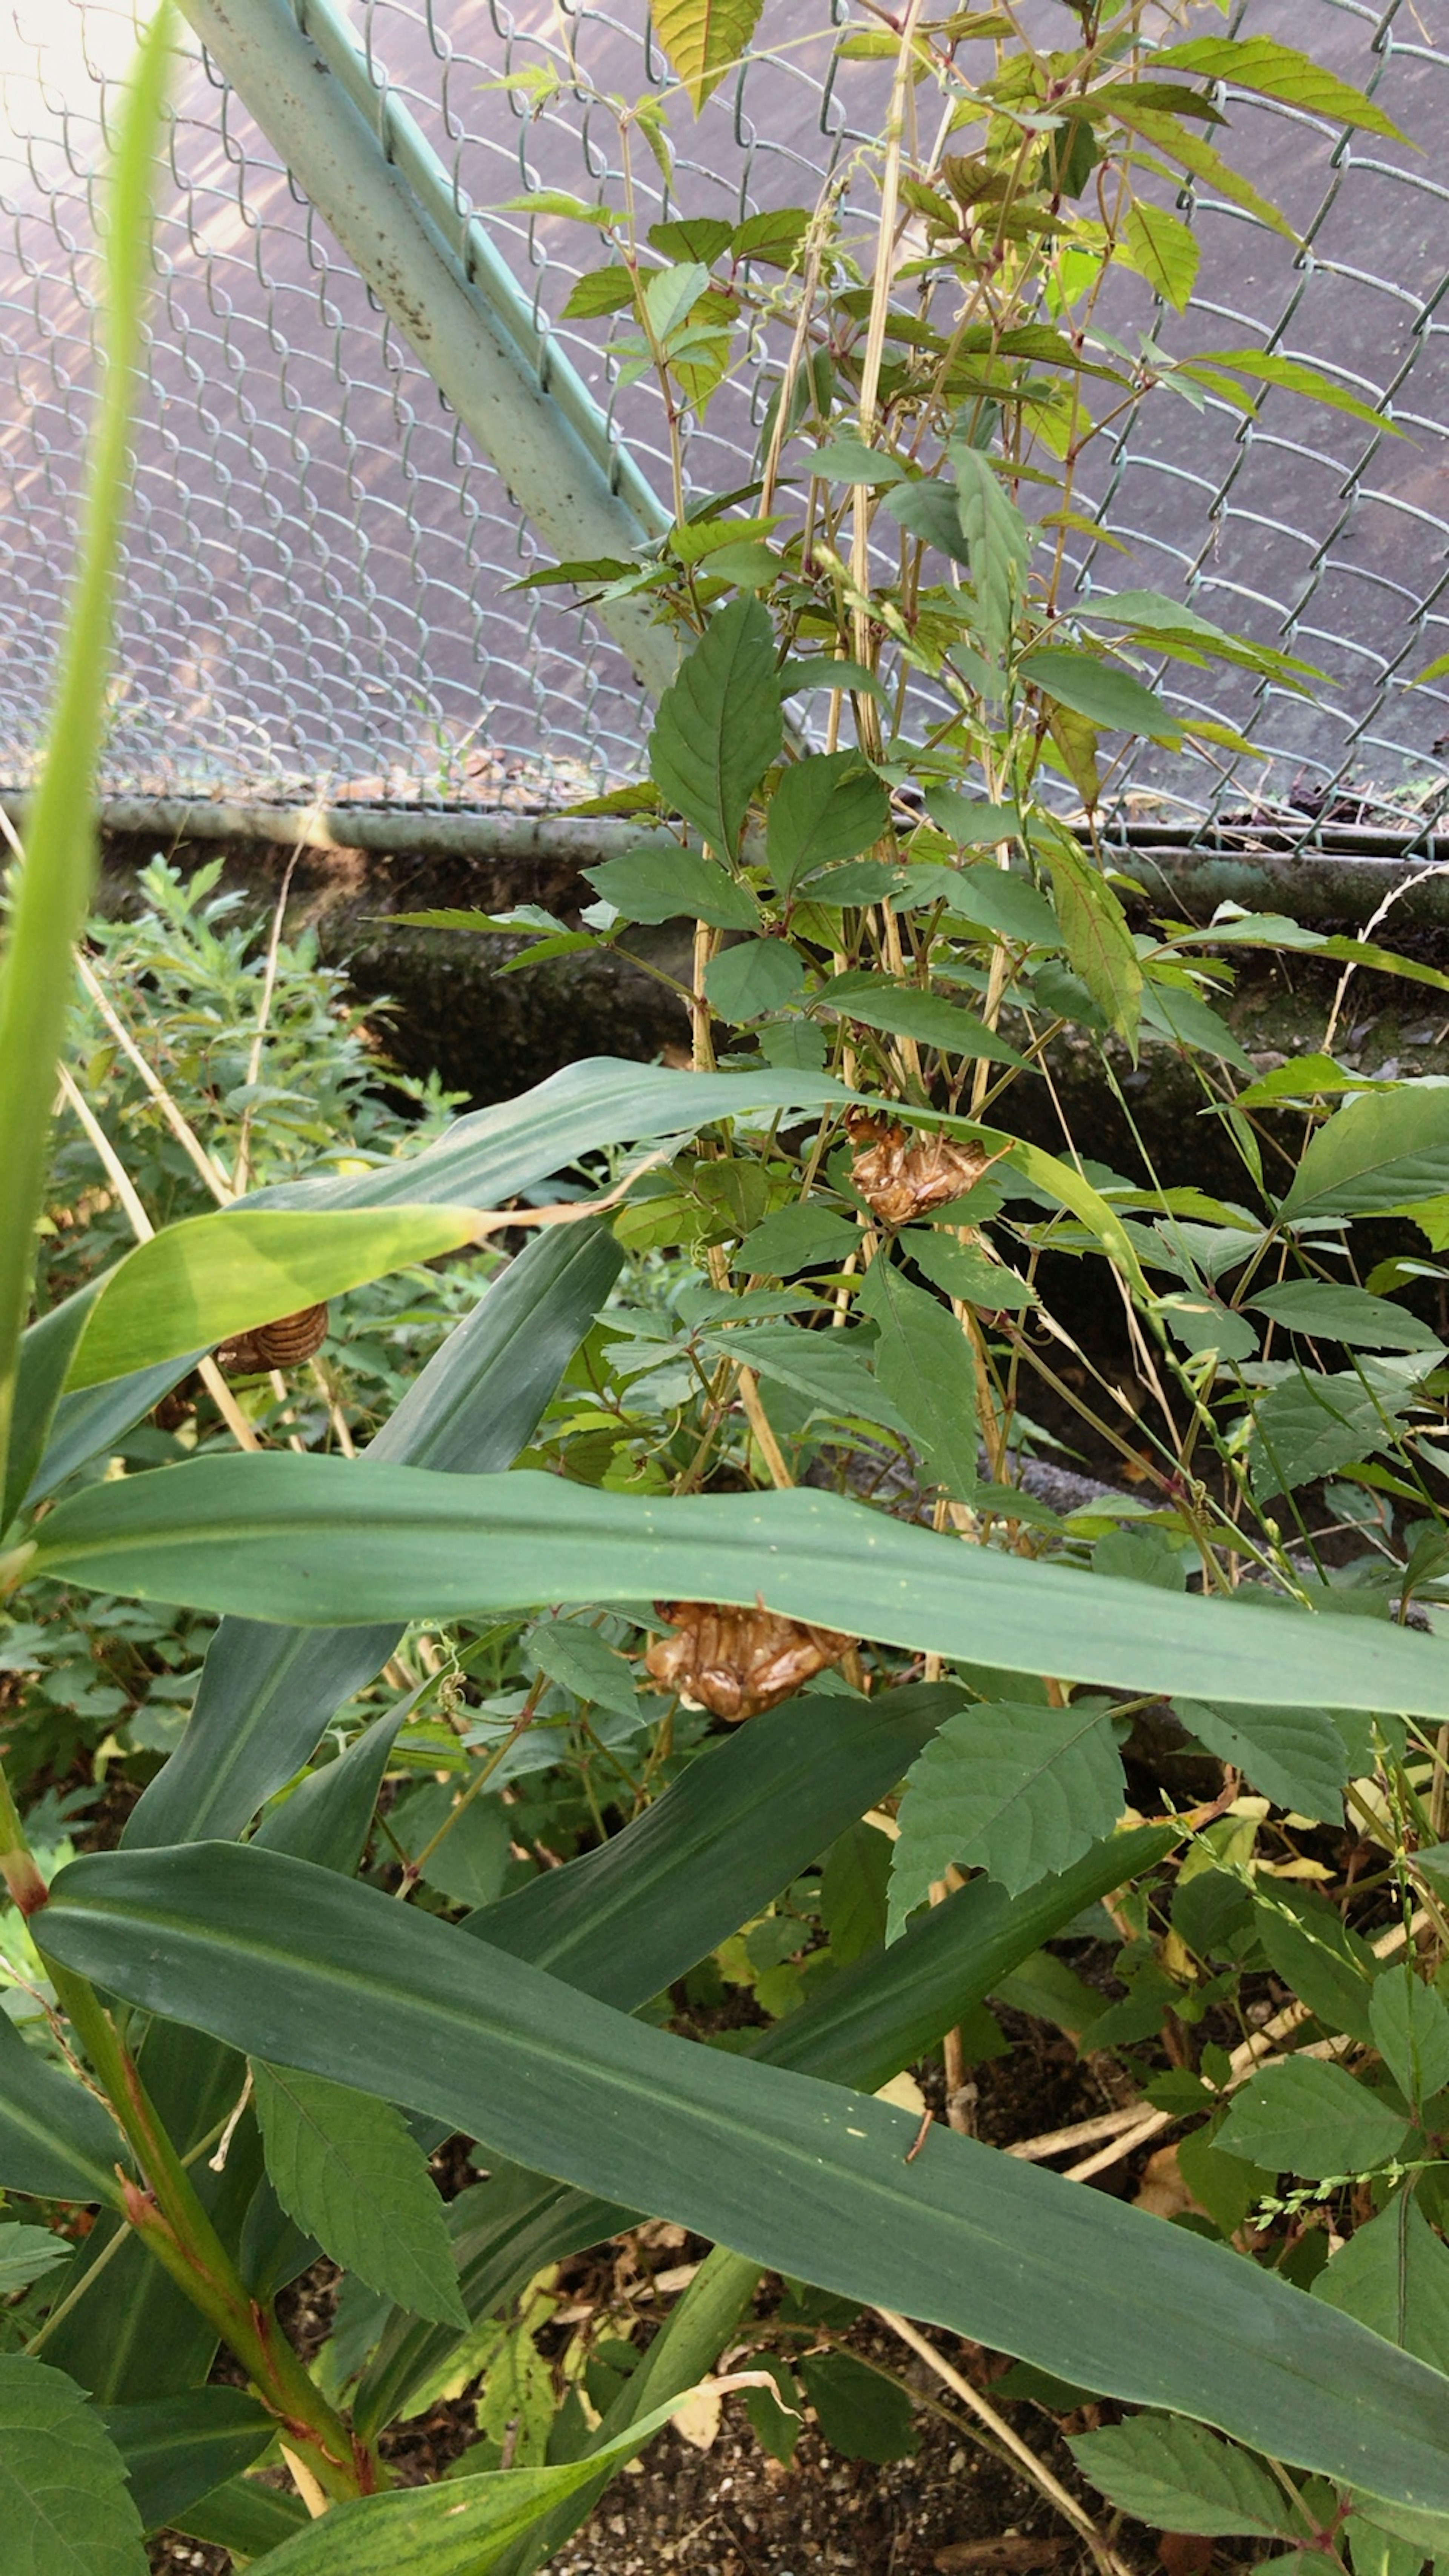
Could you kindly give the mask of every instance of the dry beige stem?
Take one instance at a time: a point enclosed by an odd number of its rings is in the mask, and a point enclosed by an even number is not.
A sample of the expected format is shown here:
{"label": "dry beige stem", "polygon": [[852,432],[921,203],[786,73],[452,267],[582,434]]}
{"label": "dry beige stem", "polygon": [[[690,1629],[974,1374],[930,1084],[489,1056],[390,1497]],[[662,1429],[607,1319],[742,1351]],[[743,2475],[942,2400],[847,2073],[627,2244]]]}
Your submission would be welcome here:
{"label": "dry beige stem", "polygon": [[952,1140],[939,1133],[910,1134],[901,1126],[878,1115],[855,1113],[846,1122],[855,1152],[851,1175],[853,1185],[882,1224],[894,1230],[964,1196],[1002,1154],[989,1155],[978,1142]]}
{"label": "dry beige stem", "polygon": [[774,1706],[819,1672],[839,1662],[854,1641],[846,1636],[806,1625],[760,1608],[745,1609],[686,1602],[656,1604],[676,1634],[655,1640],[645,1655],[646,1670],[661,1688],[678,1693],[687,1706],[702,1708],[730,1723],[739,1722]]}

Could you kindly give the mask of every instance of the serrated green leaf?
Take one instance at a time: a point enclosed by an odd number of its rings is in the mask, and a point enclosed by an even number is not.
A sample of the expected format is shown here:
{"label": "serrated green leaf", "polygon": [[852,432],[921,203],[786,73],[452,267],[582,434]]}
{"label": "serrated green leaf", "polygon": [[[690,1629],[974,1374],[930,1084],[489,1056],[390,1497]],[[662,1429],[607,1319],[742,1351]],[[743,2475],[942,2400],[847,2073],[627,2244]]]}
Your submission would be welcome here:
{"label": "serrated green leaf", "polygon": [[898,484],[905,479],[905,468],[888,452],[867,446],[858,439],[839,429],[809,457],[811,475],[834,481],[873,486]]}
{"label": "serrated green leaf", "polygon": [[678,675],[661,699],[649,745],[649,771],[663,794],[721,857],[733,857],[749,802],[782,746],[783,728],[772,624],[760,600],[744,597],[713,616],[704,636],[682,663]]}
{"label": "serrated green leaf", "polygon": [[703,1334],[702,1346],[713,1354],[751,1368],[761,1377],[793,1388],[836,1420],[860,1419],[905,1434],[905,1418],[877,1381],[860,1346],[862,1337],[847,1329],[827,1334],[767,1324]]}
{"label": "serrated green leaf", "polygon": [[1407,139],[1393,122],[1365,93],[1301,52],[1265,35],[1245,37],[1200,37],[1164,47],[1153,55],[1154,67],[1185,69],[1400,141]]}
{"label": "serrated green leaf", "polygon": [[528,1655],[537,1669],[585,1701],[633,1718],[639,1706],[633,1677],[625,1659],[592,1627],[579,1620],[553,1618],[537,1622],[528,1633],[525,1643]]}
{"label": "serrated green leaf", "polygon": [[1154,2528],[1213,2536],[1302,2537],[1302,2528],[1271,2471],[1252,2455],[1200,2426],[1153,2414],[1141,2414],[1121,2425],[1069,2439],[1067,2445],[1083,2474],[1121,2510]]}
{"label": "serrated green leaf", "polygon": [[1411,2133],[1401,2118],[1337,2065],[1302,2056],[1264,2069],[1235,2097],[1216,2142],[1222,2150],[1276,2172],[1289,2172],[1311,2179],[1369,2172],[1400,2154]]}
{"label": "serrated green leaf", "polygon": [[807,2398],[815,2410],[823,2439],[845,2458],[880,2464],[911,2457],[919,2446],[909,2391],[850,2352],[833,2351],[803,2356],[796,2367]]}
{"label": "serrated green leaf", "polygon": [[854,970],[834,977],[815,998],[817,1005],[841,1013],[861,1026],[908,1038],[957,1057],[1021,1064],[1020,1053],[1004,1037],[957,1004],[868,970]]}
{"label": "serrated green leaf", "polygon": [[947,1721],[910,1771],[900,1809],[890,1885],[890,1922],[892,1938],[950,1864],[984,1868],[1014,1895],[1075,1861],[1093,1842],[1110,1833],[1126,1802],[1123,1775],[1104,1700],[1089,1700],[1067,1708],[991,1700],[959,1711]]}
{"label": "serrated green leaf", "polygon": [[7,2298],[25,2289],[57,2266],[73,2259],[75,2248],[70,2242],[45,2228],[20,2224],[0,2223],[0,2299]]}
{"label": "serrated green leaf", "polygon": [[562,310],[561,319],[598,318],[634,306],[634,284],[631,272],[624,263],[612,263],[600,269],[587,272],[576,279]]}
{"label": "serrated green leaf", "polygon": [[641,849],[583,871],[598,893],[630,922],[652,925],[683,918],[702,919],[713,927],[750,931],[758,925],[759,911],[751,892],[718,863],[700,852]]}
{"label": "serrated green leaf", "polygon": [[656,0],[653,16],[654,33],[666,53],[672,70],[688,92],[696,115],[748,46],[760,16],[761,0]]}
{"label": "serrated green leaf", "polygon": [[1255,1489],[1265,1500],[1360,1461],[1393,1443],[1395,1425],[1408,1403],[1408,1390],[1401,1382],[1395,1387],[1375,1383],[1366,1370],[1363,1378],[1350,1370],[1328,1375],[1301,1370],[1266,1394],[1257,1406],[1249,1458]]}
{"label": "serrated green leaf", "polygon": [[1030,839],[1051,872],[1057,914],[1069,961],[1112,1026],[1135,1048],[1140,1019],[1143,979],[1132,936],[1119,900],[1099,870],[1087,859],[1069,834],[1045,815],[1033,817]]}
{"label": "serrated green leaf", "polygon": [[1037,648],[1017,665],[1021,677],[1102,728],[1147,736],[1162,741],[1180,742],[1182,728],[1160,697],[1126,669],[1097,655],[1061,645]]}
{"label": "serrated green leaf", "polygon": [[735,1269],[784,1278],[804,1269],[839,1266],[859,1245],[859,1229],[848,1220],[832,1210],[808,1202],[776,1209],[740,1243],[731,1263]]}
{"label": "serrated green leaf", "polygon": [[1436,1351],[1442,1347],[1438,1334],[1406,1308],[1350,1285],[1327,1281],[1297,1280],[1271,1288],[1247,1300],[1251,1308],[1287,1330],[1338,1342],[1349,1348],[1392,1351]]}
{"label": "serrated green leaf", "polygon": [[1384,412],[1358,398],[1321,369],[1273,354],[1247,349],[1199,352],[1181,371],[1222,387],[1221,369],[1302,396],[1372,425],[1375,429],[1392,434],[1404,434]]}
{"label": "serrated green leaf", "polygon": [[394,2105],[317,2076],[255,2060],[252,2069],[256,2108],[265,2143],[268,2175],[284,2209],[335,2261],[416,2314],[466,2326],[469,2319],[459,2297],[443,2206],[423,2158]]}
{"label": "serrated green leaf", "polygon": [[883,784],[857,751],[847,750],[830,753],[810,753],[784,770],[769,806],[766,840],[767,858],[776,886],[785,894],[814,871],[854,857],[872,846],[887,829],[890,818],[889,798]]}
{"label": "serrated green leaf", "polygon": [[1370,1997],[1370,2023],[1375,2043],[1397,2085],[1412,2105],[1420,2106],[1449,2084],[1449,2010],[1437,1990],[1422,1981],[1407,1962],[1392,1967],[1376,1980]]}
{"label": "serrated green leaf", "polygon": [[1330,1716],[1318,1710],[1235,1705],[1229,1712],[1179,1698],[1175,1704],[1184,1723],[1218,1758],[1242,1770],[1251,1787],[1285,1809],[1321,1821],[1341,1821],[1342,1791],[1350,1769],[1342,1737]]}
{"label": "serrated green leaf", "polygon": [[862,1284],[861,1305],[879,1327],[874,1359],[877,1383],[901,1414],[928,1478],[954,1500],[970,1503],[976,1492],[978,1439],[975,1372],[970,1340],[949,1310],[906,1279],[899,1268],[883,1256],[872,1263]]}
{"label": "serrated green leaf", "polygon": [[1181,219],[1151,201],[1138,198],[1129,205],[1125,220],[1125,237],[1133,262],[1155,291],[1179,313],[1190,303],[1200,261],[1201,247],[1197,236]]}
{"label": "serrated green leaf", "polygon": [[0,2520],[8,2565],[16,2576],[147,2576],[140,2519],[127,2489],[124,2462],[83,2393],[67,2375],[22,2355],[0,2356]]}
{"label": "serrated green leaf", "polygon": [[1373,1214],[1415,1199],[1426,1199],[1449,1189],[1449,1082],[1425,1077],[1394,1090],[1361,1094],[1347,1101],[1310,1139],[1281,1210],[1286,1219]]}
{"label": "serrated green leaf", "polygon": [[1411,2191],[1404,2190],[1380,2214],[1357,2227],[1348,2242],[1333,2255],[1314,2283],[1313,2295],[1439,2369],[1449,2373],[1449,2251],[1424,2217]]}
{"label": "serrated green leaf", "polygon": [[1376,1963],[1368,1944],[1345,1924],[1336,1909],[1313,1891],[1284,1883],[1265,1883],[1260,1877],[1255,1888],[1255,1911],[1259,1937],[1272,1968],[1328,2029],[1345,2032],[1369,2046],[1371,2042],[1370,2003]]}
{"label": "serrated green leaf", "polygon": [[805,969],[794,947],[780,937],[741,941],[726,948],[712,960],[705,974],[705,992],[712,1009],[731,1025],[738,1026],[784,1007],[804,994]]}

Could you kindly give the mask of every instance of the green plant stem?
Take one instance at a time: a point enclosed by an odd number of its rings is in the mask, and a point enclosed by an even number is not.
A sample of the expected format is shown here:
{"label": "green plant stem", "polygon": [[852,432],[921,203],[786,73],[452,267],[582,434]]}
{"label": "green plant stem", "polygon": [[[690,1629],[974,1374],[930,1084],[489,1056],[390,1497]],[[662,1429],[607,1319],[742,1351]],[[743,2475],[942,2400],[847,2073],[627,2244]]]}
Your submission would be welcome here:
{"label": "green plant stem", "polygon": [[380,2483],[375,2456],[357,2443],[315,2386],[267,2307],[250,2298],[145,2090],[138,2068],[88,1981],[47,1958],[47,1968],[72,2028],[87,2054],[136,2159],[142,2183],[125,2183],[125,2214],[134,2232],[232,2350],[281,2426],[287,2442],[329,2495],[340,2500],[371,2491]]}
{"label": "green plant stem", "polygon": [[56,1076],[72,994],[72,958],[90,899],[95,853],[91,784],[104,724],[115,565],[126,503],[130,420],[151,252],[151,171],[164,92],[171,26],[169,0],[163,0],[138,52],[112,169],[106,246],[106,366],[90,457],[76,587],[66,627],[46,762],[31,813],[26,864],[20,869],[0,987],[0,1482],[7,1462],[19,1345],[29,1309],[37,1218],[41,1207]]}

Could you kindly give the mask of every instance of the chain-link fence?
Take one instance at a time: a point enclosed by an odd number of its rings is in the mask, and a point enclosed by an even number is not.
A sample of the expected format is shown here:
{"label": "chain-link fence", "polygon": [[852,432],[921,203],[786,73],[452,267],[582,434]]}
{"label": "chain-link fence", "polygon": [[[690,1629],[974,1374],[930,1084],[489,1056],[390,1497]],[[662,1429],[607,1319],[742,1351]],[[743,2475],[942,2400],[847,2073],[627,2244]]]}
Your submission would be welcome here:
{"label": "chain-link fence", "polygon": [[[637,770],[646,708],[626,659],[589,612],[516,585],[544,547],[233,94],[195,47],[176,86],[106,788],[109,795],[337,797],[426,804],[534,803]],[[1113,549],[1083,544],[1083,577],[1175,590],[1224,623],[1295,648],[1331,673],[1333,690],[1311,708],[1269,689],[1214,687],[1213,704],[1261,749],[1251,767],[1144,753],[1118,783],[1183,820],[1273,792],[1341,812],[1345,786],[1417,818],[1435,805],[1447,693],[1408,684],[1449,642],[1446,476],[1449,231],[1437,139],[1449,123],[1449,0],[1246,0],[1237,27],[1290,39],[1371,91],[1422,148],[1392,146],[1285,107],[1237,101],[1226,148],[1287,209],[1303,249],[1202,188],[1191,210],[1204,250],[1193,309],[1158,322],[1168,348],[1253,347],[1311,361],[1383,413],[1380,430],[1273,390],[1256,425],[1211,397],[1200,411],[1159,392],[1098,471],[1093,500]],[[639,0],[612,9],[558,0],[365,0],[353,17],[379,132],[405,109],[434,155],[455,244],[467,256],[475,208],[553,349],[567,352],[610,426],[662,497],[668,489],[661,415],[645,385],[619,392],[609,324],[560,321],[574,276],[598,260],[597,235],[559,215],[496,212],[515,193],[544,187],[615,205],[627,183],[654,214],[728,214],[814,203],[824,172],[841,173],[846,226],[872,239],[876,199],[855,153],[878,121],[881,67],[836,59],[845,0],[768,0],[752,56],[695,123],[673,108],[673,181],[640,146],[626,175],[607,93],[636,96],[667,79]],[[0,784],[22,785],[33,771],[53,661],[94,372],[94,193],[113,96],[135,38],[131,10],[99,0],[13,0],[0,34]],[[766,391],[763,343],[694,430],[685,462],[696,489],[747,482]],[[1179,666],[1162,683],[1185,709],[1205,705]],[[1034,0],[1027,17],[1047,28],[1060,0]]]}

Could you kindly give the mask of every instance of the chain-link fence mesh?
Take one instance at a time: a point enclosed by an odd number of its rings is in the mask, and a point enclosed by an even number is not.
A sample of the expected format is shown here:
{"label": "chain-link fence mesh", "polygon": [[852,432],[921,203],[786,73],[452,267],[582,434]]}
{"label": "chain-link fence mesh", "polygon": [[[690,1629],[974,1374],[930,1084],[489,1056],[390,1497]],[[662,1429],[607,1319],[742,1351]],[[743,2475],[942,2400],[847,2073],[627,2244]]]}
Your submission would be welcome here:
{"label": "chain-link fence mesh", "polygon": [[[429,804],[536,801],[637,771],[647,713],[623,655],[566,593],[514,587],[542,550],[497,475],[460,428],[238,100],[194,48],[176,85],[105,791],[112,793],[357,797]],[[1193,309],[1156,325],[1171,351],[1247,346],[1313,362],[1384,415],[1380,429],[1272,390],[1255,425],[1212,396],[1199,409],[1160,391],[1088,478],[1104,541],[1080,546],[1083,578],[1173,590],[1228,626],[1292,646],[1332,675],[1322,703],[1307,708],[1273,689],[1164,674],[1169,699],[1237,722],[1260,751],[1253,764],[1141,753],[1115,783],[1181,818],[1293,792],[1320,808],[1349,789],[1417,817],[1435,803],[1447,693],[1408,683],[1449,641],[1446,353],[1449,231],[1437,139],[1449,123],[1449,0],[1246,0],[1234,23],[1296,43],[1371,91],[1421,148],[1386,144],[1285,107],[1236,101],[1226,150],[1291,216],[1302,249],[1202,188],[1190,208],[1204,251]],[[563,345],[664,500],[670,491],[663,418],[647,386],[618,391],[614,325],[560,320],[575,275],[599,260],[598,235],[560,215],[491,211],[541,186],[616,206],[630,186],[651,217],[812,205],[827,171],[841,173],[846,230],[873,240],[876,196],[858,148],[876,128],[881,67],[835,59],[845,0],[768,0],[752,56],[695,123],[674,104],[671,182],[636,135],[627,171],[607,94],[635,97],[667,80],[640,0],[611,9],[556,0],[368,0],[354,11],[385,133],[392,99],[409,107],[447,174],[461,243],[476,206],[544,327]],[[94,381],[95,193],[105,135],[135,34],[131,9],[97,0],[14,0],[0,32],[0,783],[23,785],[33,771],[47,701]],[[764,339],[691,434],[684,463],[692,489],[727,490],[749,480],[766,389]],[[1035,0],[1027,17],[1048,31],[1061,0]]]}

